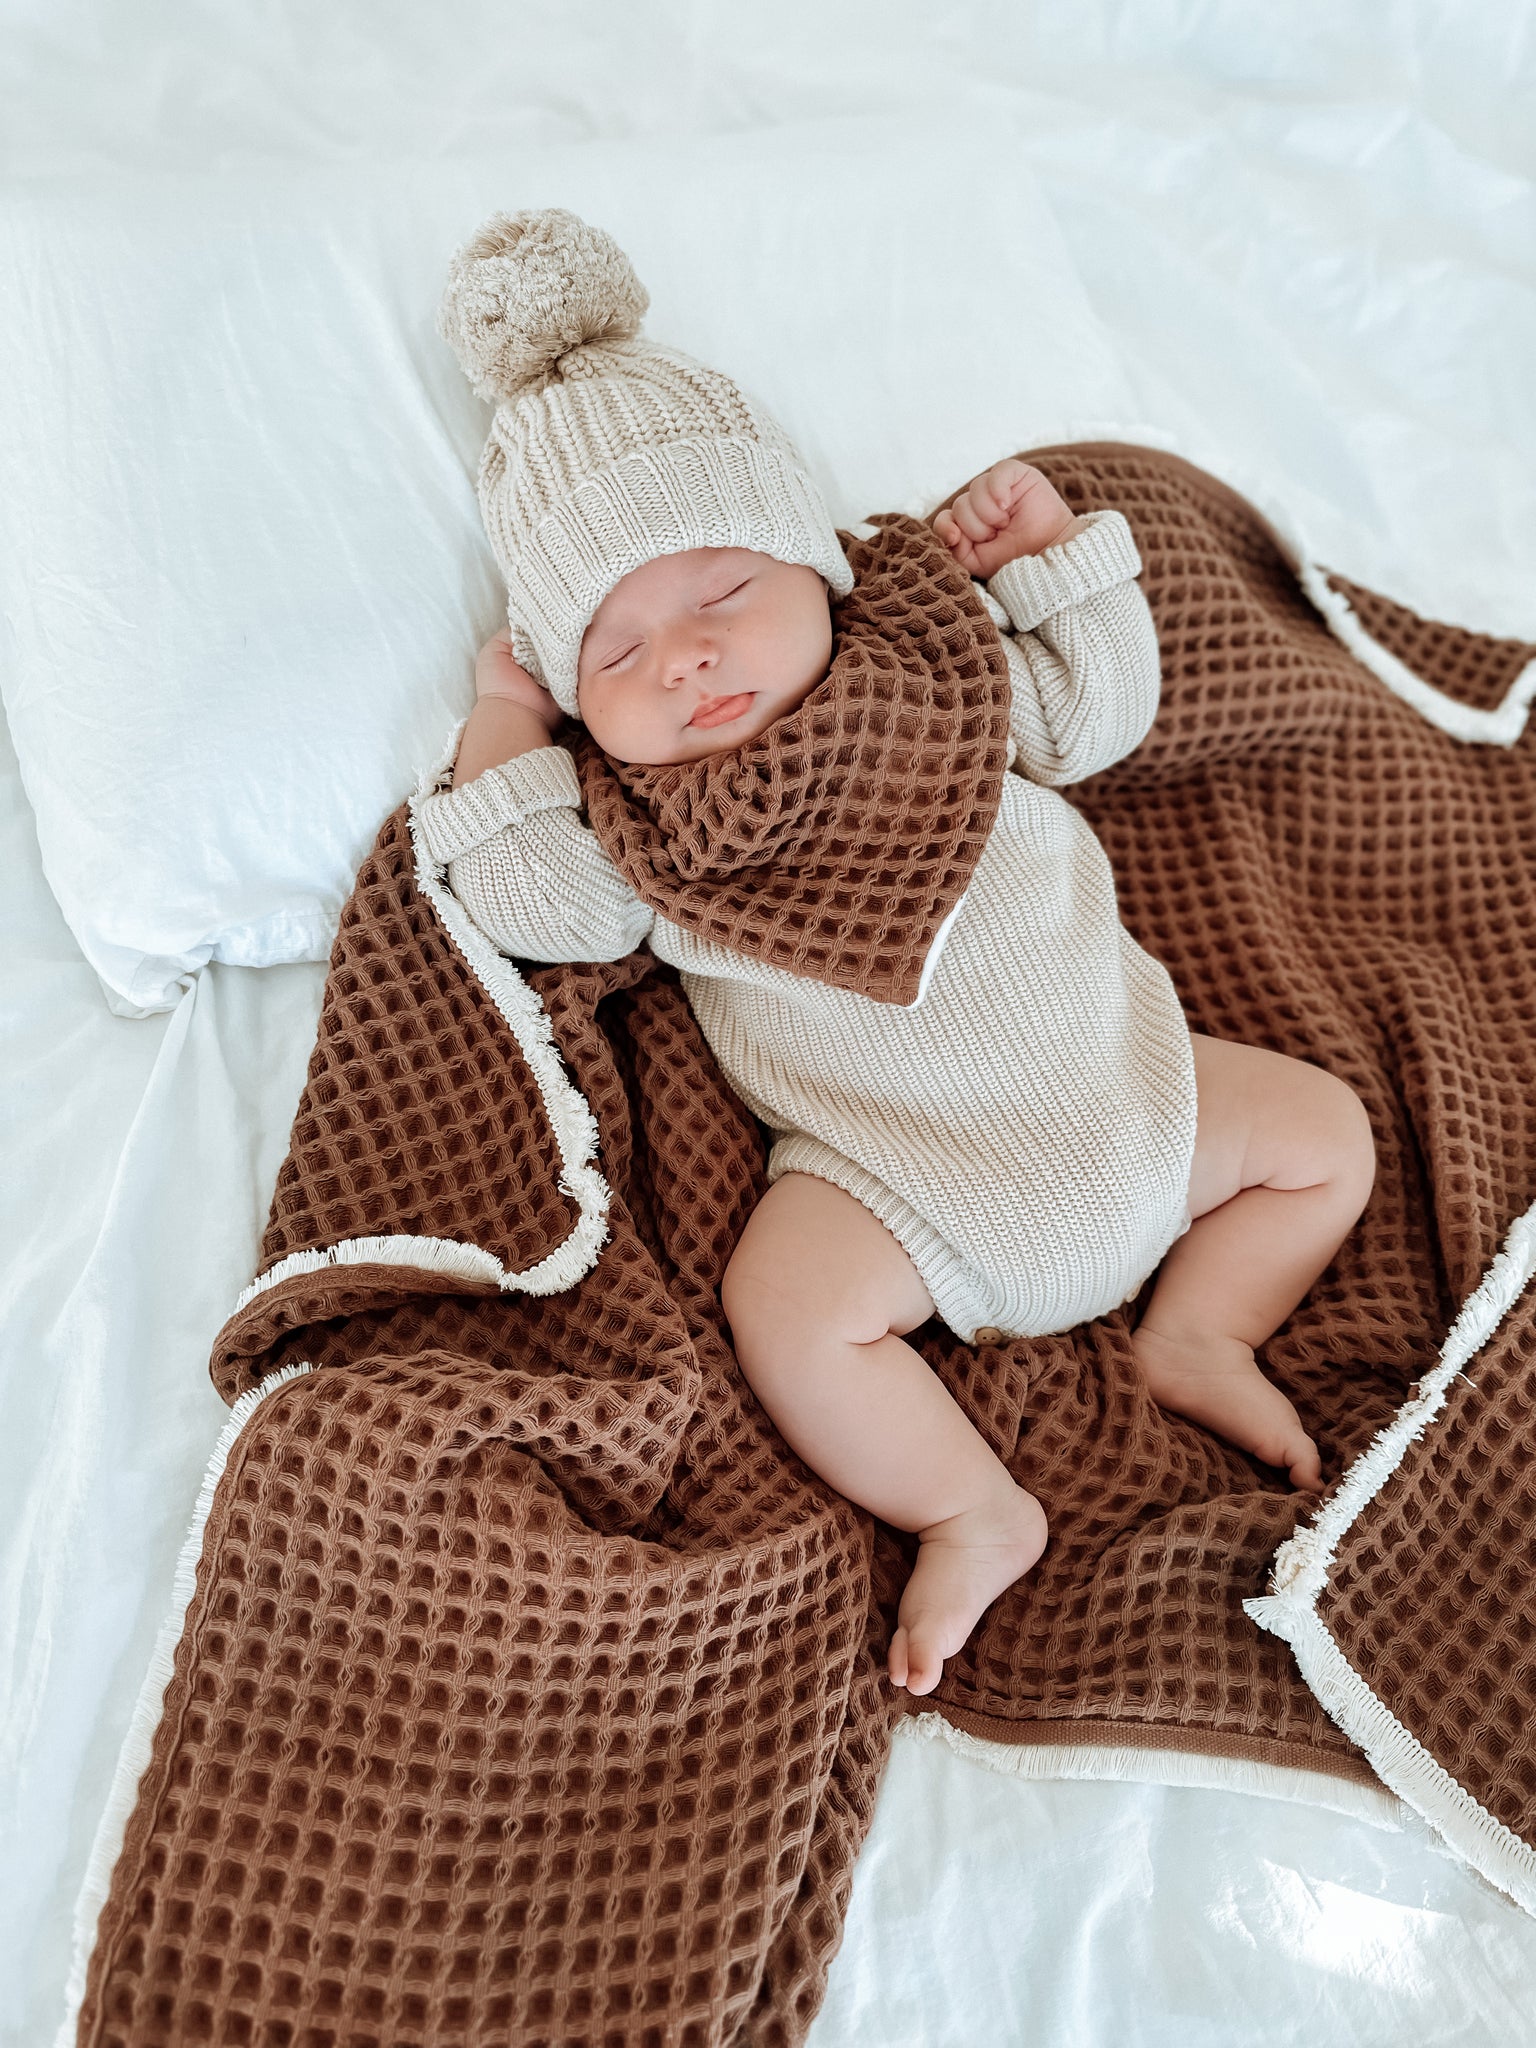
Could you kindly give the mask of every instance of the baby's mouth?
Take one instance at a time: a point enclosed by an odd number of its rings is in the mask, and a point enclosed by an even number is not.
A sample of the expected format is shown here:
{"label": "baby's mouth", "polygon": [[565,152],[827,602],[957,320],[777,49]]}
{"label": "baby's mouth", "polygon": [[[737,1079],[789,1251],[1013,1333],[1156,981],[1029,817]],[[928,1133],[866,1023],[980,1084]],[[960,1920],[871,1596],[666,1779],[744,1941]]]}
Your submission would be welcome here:
{"label": "baby's mouth", "polygon": [[687,723],[694,728],[714,727],[732,721],[745,714],[753,701],[755,693],[748,692],[722,698],[708,698],[700,706]]}

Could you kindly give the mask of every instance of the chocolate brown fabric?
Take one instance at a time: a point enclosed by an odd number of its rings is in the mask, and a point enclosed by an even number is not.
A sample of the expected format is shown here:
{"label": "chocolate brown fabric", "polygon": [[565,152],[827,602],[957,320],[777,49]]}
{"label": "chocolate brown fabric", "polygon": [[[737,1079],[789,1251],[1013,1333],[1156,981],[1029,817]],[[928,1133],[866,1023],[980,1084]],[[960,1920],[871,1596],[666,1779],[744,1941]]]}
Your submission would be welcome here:
{"label": "chocolate brown fabric", "polygon": [[[227,1399],[306,1364],[254,1409],[219,1479],[161,1724],[100,1923],[78,2038],[96,2048],[287,2042],[367,2048],[799,2042],[819,1999],[898,1705],[880,1669],[909,1545],[819,1484],[776,1438],[734,1370],[717,1299],[720,1271],[763,1183],[764,1138],[720,1081],[672,973],[642,953],[609,967],[529,969],[573,1078],[596,1114],[612,1200],[609,1243],[578,1286],[538,1298],[384,1263],[296,1272],[256,1295],[220,1334],[212,1370]],[[1169,967],[1195,1028],[1310,1059],[1348,1079],[1372,1114],[1380,1177],[1362,1223],[1263,1354],[1339,1476],[1401,1404],[1516,1217],[1536,1198],[1536,734],[1503,751],[1451,739],[1398,699],[1325,630],[1263,520],[1217,481],[1161,452],[1096,444],[1034,454],[1075,510],[1118,505],[1133,525],[1165,657],[1163,708],[1138,753],[1072,793],[1109,849],[1129,929]],[[1052,1519],[1042,1563],[991,1608],[936,1698],[954,1723],[1004,1740],[1173,1746],[1364,1776],[1366,1766],[1300,1681],[1288,1650],[1242,1612],[1304,1505],[1276,1475],[1146,1398],[1127,1342],[1140,1303],[1057,1337],[968,1350],[933,1323],[914,1340]],[[503,1019],[418,892],[403,809],[387,822],[341,923],[314,1057],[261,1259],[414,1232],[476,1243],[520,1271],[549,1255],[573,1226],[541,1097]],[[1515,1829],[1536,1823],[1536,1656],[1516,1585],[1531,1548],[1532,1305],[1522,1302],[1453,1424],[1373,1505],[1329,1625],[1440,1762]],[[1495,703],[1533,650],[1426,623],[1359,592],[1361,611],[1422,675],[1467,702]]]}
{"label": "chocolate brown fabric", "polygon": [[1008,741],[1009,671],[999,634],[967,575],[925,523],[886,514],[872,539],[840,534],[856,580],[850,595],[832,603],[833,649],[828,673],[800,705],[738,748],[683,765],[629,765],[611,760],[583,730],[573,744],[589,821],[602,845],[645,904],[691,932],[800,975],[900,1005],[914,1001],[932,937],[966,889],[998,812]]}

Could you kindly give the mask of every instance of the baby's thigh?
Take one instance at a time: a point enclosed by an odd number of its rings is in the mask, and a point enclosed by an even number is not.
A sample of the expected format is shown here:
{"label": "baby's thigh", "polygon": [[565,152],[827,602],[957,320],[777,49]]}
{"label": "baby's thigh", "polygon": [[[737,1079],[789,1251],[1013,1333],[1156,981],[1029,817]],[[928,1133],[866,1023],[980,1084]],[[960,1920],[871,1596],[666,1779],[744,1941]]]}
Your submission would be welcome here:
{"label": "baby's thigh", "polygon": [[912,1261],[889,1230],[861,1202],[834,1184],[803,1173],[786,1173],[771,1186],[750,1217],[722,1279],[722,1303],[739,1345],[746,1332],[770,1327],[782,1334],[801,1328],[831,1333],[849,1342],[872,1342],[891,1332],[904,1335],[933,1314],[932,1300]]}
{"label": "baby's thigh", "polygon": [[1311,1186],[1345,1171],[1368,1182],[1374,1167],[1374,1146],[1367,1114],[1353,1088],[1324,1069],[1268,1049],[1191,1033],[1197,1088],[1197,1130],[1188,1199],[1191,1216],[1199,1217],[1252,1185],[1291,1190]]}

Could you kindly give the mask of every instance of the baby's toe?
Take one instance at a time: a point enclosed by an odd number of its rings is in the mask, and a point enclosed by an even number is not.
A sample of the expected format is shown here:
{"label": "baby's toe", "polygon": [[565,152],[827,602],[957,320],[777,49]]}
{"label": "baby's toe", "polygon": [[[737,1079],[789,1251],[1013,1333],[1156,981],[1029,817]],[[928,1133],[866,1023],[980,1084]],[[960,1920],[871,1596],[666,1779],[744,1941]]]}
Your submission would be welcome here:
{"label": "baby's toe", "polygon": [[906,1659],[907,1667],[904,1685],[913,1696],[922,1696],[932,1691],[941,1678],[943,1670],[943,1654],[937,1643],[920,1629],[908,1632]]}
{"label": "baby's toe", "polygon": [[898,1626],[892,1638],[888,1653],[888,1674],[895,1685],[904,1689],[907,1685],[909,1673],[908,1632],[905,1626]]}
{"label": "baby's toe", "polygon": [[900,1624],[893,1635],[888,1654],[888,1673],[893,1683],[918,1697],[929,1692],[937,1685],[943,1671],[943,1652],[937,1629],[926,1626],[920,1618],[915,1624]]}
{"label": "baby's toe", "polygon": [[1287,1460],[1289,1475],[1293,1484],[1298,1490],[1319,1493],[1324,1489],[1320,1456],[1310,1439],[1303,1438],[1300,1447],[1293,1451]]}

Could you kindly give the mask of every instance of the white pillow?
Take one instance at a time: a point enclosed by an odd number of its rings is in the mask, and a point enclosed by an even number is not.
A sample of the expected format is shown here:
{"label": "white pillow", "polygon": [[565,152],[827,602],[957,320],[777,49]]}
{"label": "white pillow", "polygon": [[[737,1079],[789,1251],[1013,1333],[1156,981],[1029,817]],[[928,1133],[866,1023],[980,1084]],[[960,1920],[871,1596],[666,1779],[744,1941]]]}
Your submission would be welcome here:
{"label": "white pillow", "polygon": [[995,115],[986,175],[959,187],[942,169],[971,132],[863,119],[664,144],[605,143],[403,168],[67,183],[7,193],[0,219],[6,291],[0,316],[0,603],[10,631],[0,680],[51,887],[115,1009],[133,1015],[172,1005],[181,981],[210,958],[251,966],[325,957],[354,873],[376,830],[471,704],[473,652],[503,619],[503,595],[479,520],[473,482],[488,418],[432,324],[450,253],[492,209],[560,203],[611,229],[653,295],[646,331],[733,373],[782,417],[844,524],[882,509],[921,509],[1001,453],[1130,415],[1123,375],[1047,211]]}

